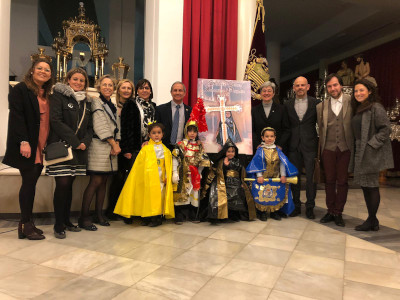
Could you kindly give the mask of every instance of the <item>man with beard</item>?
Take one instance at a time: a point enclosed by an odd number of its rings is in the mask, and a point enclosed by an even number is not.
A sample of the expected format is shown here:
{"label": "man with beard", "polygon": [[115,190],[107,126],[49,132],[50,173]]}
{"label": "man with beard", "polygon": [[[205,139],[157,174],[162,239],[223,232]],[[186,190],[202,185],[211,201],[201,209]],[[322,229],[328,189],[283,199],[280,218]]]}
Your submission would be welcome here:
{"label": "man with beard", "polygon": [[343,93],[342,89],[343,83],[341,77],[336,74],[329,74],[325,80],[326,87],[329,95],[329,99],[317,105],[317,116],[319,131],[321,156],[326,180],[325,186],[326,196],[326,203],[328,210],[326,214],[319,222],[324,223],[334,221],[337,226],[345,227],[345,223],[342,217],[342,213],[347,199],[348,187],[348,168],[350,160],[350,155],[353,148],[353,137],[351,125],[352,112],[352,108],[350,103],[351,97]]}

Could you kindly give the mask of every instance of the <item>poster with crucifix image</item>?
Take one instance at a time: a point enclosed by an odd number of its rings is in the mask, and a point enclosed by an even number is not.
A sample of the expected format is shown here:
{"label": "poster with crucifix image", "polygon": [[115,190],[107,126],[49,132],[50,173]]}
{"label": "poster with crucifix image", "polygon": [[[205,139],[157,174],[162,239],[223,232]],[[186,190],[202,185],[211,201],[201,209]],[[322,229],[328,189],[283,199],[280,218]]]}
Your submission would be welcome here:
{"label": "poster with crucifix image", "polygon": [[237,146],[240,154],[252,155],[252,131],[251,108],[251,87],[249,81],[220,80],[212,79],[198,79],[198,97],[203,99],[206,112],[206,120],[208,128],[208,132],[203,132],[198,135],[204,146],[207,153],[218,153],[229,137]]}

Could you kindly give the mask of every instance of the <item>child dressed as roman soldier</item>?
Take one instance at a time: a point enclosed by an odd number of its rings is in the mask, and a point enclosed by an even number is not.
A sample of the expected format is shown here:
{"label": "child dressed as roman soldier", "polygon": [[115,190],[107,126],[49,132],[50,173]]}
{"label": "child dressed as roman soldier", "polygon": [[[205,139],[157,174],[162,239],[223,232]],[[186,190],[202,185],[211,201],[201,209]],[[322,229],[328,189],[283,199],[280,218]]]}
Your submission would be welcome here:
{"label": "child dressed as roman soldier", "polygon": [[184,132],[185,138],[177,144],[172,152],[173,158],[173,182],[178,181],[178,183],[174,188],[175,223],[181,225],[186,220],[198,223],[199,219],[198,213],[199,209],[199,198],[201,182],[201,174],[204,167],[209,167],[211,162],[205,152],[201,143],[198,138],[198,133],[203,132],[208,130],[207,124],[205,118],[205,112],[203,100],[199,98],[191,113],[190,117],[184,128]]}

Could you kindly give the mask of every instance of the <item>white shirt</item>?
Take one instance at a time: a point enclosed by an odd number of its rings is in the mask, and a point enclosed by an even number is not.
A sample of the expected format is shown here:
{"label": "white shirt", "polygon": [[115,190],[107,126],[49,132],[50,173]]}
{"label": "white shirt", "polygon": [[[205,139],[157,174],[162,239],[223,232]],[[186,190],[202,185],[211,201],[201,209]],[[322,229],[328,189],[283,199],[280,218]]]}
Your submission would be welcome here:
{"label": "white shirt", "polygon": [[338,116],[342,108],[343,104],[342,105],[343,99],[343,92],[340,97],[337,99],[335,99],[331,97],[331,108],[333,112],[334,112],[336,116]]}
{"label": "white shirt", "polygon": [[[156,154],[156,158],[158,159],[162,159],[166,156],[164,156],[164,152],[162,144],[156,145],[158,144],[154,144],[154,149]],[[158,167],[159,175],[160,184],[161,190],[163,190],[164,184],[163,180],[162,179],[162,171],[161,167]]]}

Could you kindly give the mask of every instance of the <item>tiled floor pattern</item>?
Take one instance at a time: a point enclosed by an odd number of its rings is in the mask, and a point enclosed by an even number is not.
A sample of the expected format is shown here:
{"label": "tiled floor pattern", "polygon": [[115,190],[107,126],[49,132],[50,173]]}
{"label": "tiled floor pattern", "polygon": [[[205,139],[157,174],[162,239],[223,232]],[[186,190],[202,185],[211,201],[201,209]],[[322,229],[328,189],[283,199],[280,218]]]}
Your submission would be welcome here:
{"label": "tiled floor pattern", "polygon": [[[196,224],[188,223],[178,226],[170,222],[156,228],[143,227],[138,224],[126,225],[121,222],[113,222],[111,227],[100,227],[97,232],[68,233],[65,241],[53,238],[51,225],[40,226],[45,231],[46,241],[17,240],[15,231],[0,234],[0,299],[194,299],[271,299],[275,300],[338,299],[400,299],[400,188],[386,188],[381,190],[382,202],[379,214],[382,230],[372,233],[357,233],[352,228],[367,216],[362,194],[359,190],[350,190],[345,212],[346,227],[342,229],[332,225],[327,226],[319,224],[318,220],[324,213],[324,193],[319,190],[316,205],[317,221],[311,221],[301,217],[291,218],[280,221],[270,220],[266,222],[256,221],[212,226],[207,223]],[[9,228],[0,228],[2,232],[8,232]]]}

